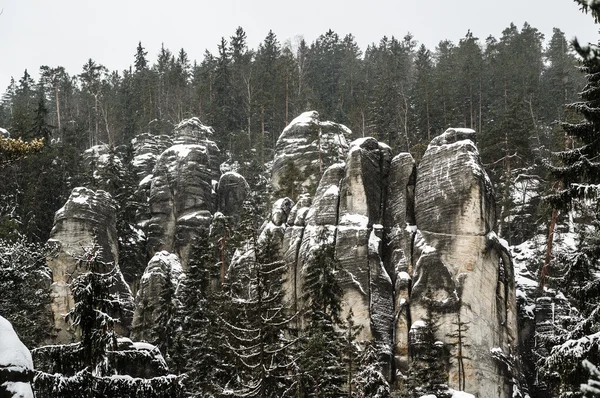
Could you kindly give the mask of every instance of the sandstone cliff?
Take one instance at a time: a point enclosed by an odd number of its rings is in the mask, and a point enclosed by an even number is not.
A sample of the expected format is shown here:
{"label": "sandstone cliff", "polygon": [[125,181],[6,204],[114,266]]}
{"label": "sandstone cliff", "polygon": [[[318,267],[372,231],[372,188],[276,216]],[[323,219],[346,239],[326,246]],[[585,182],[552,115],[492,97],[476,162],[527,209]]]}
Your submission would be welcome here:
{"label": "sandstone cliff", "polygon": [[[505,243],[495,235],[495,206],[493,188],[481,163],[475,144],[475,132],[467,129],[450,129],[432,141],[418,167],[408,152],[393,156],[390,148],[370,137],[353,141],[341,162],[333,164],[323,171],[314,197],[300,196],[284,222],[282,254],[288,268],[286,279],[286,299],[291,309],[302,309],[303,271],[322,231],[327,231],[343,270],[339,279],[344,288],[343,305],[345,314],[352,308],[356,323],[363,327],[359,339],[372,339],[378,341],[385,357],[389,359],[389,377],[402,387],[402,378],[410,366],[412,347],[419,344],[411,330],[436,321],[435,339],[446,347],[451,357],[447,370],[449,387],[467,391],[481,397],[511,397],[512,386],[507,375],[492,354],[499,351],[507,356],[514,355],[517,342],[516,303],[512,262]],[[279,171],[274,167],[274,182]]]}
{"label": "sandstone cliff", "polygon": [[[118,248],[116,232],[115,207],[114,201],[108,193],[100,190],[95,191],[82,187],[74,189],[64,206],[56,212],[54,224],[50,237],[49,244],[56,246],[58,255],[48,258],[48,265],[52,271],[51,300],[51,306],[54,318],[56,341],[62,343],[74,341],[75,336],[74,331],[66,324],[64,316],[74,305],[73,299],[69,286],[72,280],[85,271],[81,267],[79,259],[84,255],[86,249],[96,245],[99,250],[99,260],[111,267],[114,265],[118,268]],[[119,270],[117,270],[118,276],[118,282],[114,289],[122,301],[126,310],[121,318],[121,322],[118,326],[120,332],[126,336],[129,332],[133,303],[133,299],[130,288],[125,282]]]}

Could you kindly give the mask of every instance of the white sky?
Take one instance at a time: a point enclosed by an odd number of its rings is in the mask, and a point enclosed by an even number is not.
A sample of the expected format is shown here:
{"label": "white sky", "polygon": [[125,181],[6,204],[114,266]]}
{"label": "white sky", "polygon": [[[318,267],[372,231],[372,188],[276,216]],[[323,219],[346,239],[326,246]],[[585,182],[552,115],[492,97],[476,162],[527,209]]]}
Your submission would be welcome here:
{"label": "white sky", "polygon": [[550,38],[553,27],[559,27],[570,38],[577,36],[583,41],[596,42],[600,36],[591,16],[582,14],[572,0],[383,0],[303,0],[298,2],[278,0],[86,0],[0,0],[0,88],[3,93],[13,75],[18,81],[26,67],[35,78],[41,65],[64,66],[70,74],[78,74],[89,57],[111,69],[123,70],[132,64],[137,44],[141,40],[152,63],[162,43],[174,53],[183,47],[191,60],[201,61],[205,48],[214,53],[222,35],[229,39],[239,25],[246,31],[250,47],[256,48],[271,28],[282,43],[301,34],[309,43],[331,28],[341,36],[352,32],[363,51],[369,43],[379,42],[383,35],[401,37],[410,31],[418,42],[433,50],[442,38],[458,42],[469,29],[483,41],[490,34],[498,38],[503,30],[513,21],[519,28],[526,21]]}

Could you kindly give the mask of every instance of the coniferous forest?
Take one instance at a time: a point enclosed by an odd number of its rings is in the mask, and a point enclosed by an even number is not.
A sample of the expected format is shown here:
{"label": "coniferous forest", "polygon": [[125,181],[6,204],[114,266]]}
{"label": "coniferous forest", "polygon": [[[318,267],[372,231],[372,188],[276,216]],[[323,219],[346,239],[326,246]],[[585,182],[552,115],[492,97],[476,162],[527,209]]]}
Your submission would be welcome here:
{"label": "coniferous forest", "polygon": [[[481,164],[495,207],[486,245],[476,254],[498,268],[494,305],[500,308],[514,298],[514,352],[491,347],[487,354],[513,397],[600,397],[600,217],[597,192],[600,181],[600,58],[598,46],[570,41],[558,26],[548,38],[533,26],[508,24],[498,37],[477,37],[469,29],[457,43],[441,38],[436,48],[428,48],[411,35],[385,37],[361,49],[352,33],[325,31],[313,42],[284,40],[271,30],[257,48],[250,48],[242,26],[220,39],[217,53],[206,51],[202,59],[192,61],[185,49],[161,48],[158,54],[148,54],[143,42],[131,43],[131,59],[121,61],[124,69],[111,71],[91,57],[79,70],[67,70],[59,65],[32,65],[6,87],[0,101],[0,314],[34,356],[32,366],[4,363],[0,341],[0,396],[12,397],[10,384],[31,383],[37,397],[490,397],[469,391],[469,373],[477,366],[468,337],[477,333],[474,321],[461,318],[468,285],[460,275],[454,279],[457,287],[441,307],[432,291],[444,283],[432,277],[419,287],[420,257],[435,251],[435,240],[419,231],[419,173],[414,171],[402,194],[417,204],[404,210],[396,230],[412,234],[404,263],[388,266],[395,237],[387,228],[387,205],[373,205],[363,226],[342,201],[341,181],[356,148],[392,154],[411,154],[416,170],[428,163],[428,147],[451,144],[434,139],[450,128],[476,142]],[[281,149],[284,135],[302,127],[306,111],[318,111],[318,130],[308,132],[319,154],[307,168]],[[342,220],[365,229],[366,264],[381,263],[382,271],[370,271],[366,286],[343,251]],[[66,255],[58,237],[62,229],[75,236],[86,228],[66,226],[67,203],[89,204],[90,240]],[[195,145],[204,148],[189,170],[178,164],[161,173],[158,166],[169,150],[192,151],[176,132],[191,128],[204,134]],[[66,276],[71,301],[63,315],[64,331],[56,325],[56,265],[70,261],[77,270]],[[367,297],[391,297],[390,304],[369,300],[366,331],[360,306],[347,304],[353,287]],[[164,146],[149,169],[142,173],[141,140]],[[193,206],[214,201],[216,211],[195,213],[196,225],[182,211],[190,202],[176,197],[193,193]],[[310,207],[332,193],[337,194],[335,222],[317,221],[331,209]],[[323,138],[332,127],[356,143],[339,150]],[[600,16],[600,2],[577,0],[574,5],[590,15],[590,25]],[[246,191],[221,196],[226,173]],[[407,316],[406,353],[399,349],[398,322]],[[155,221],[171,211],[178,224],[166,228]],[[302,282],[290,270],[290,254],[299,270],[303,251]],[[383,164],[397,161],[382,156],[370,162],[388,173]],[[157,238],[162,227],[173,236],[168,244]],[[511,322],[508,310],[497,319],[502,328]],[[230,200],[241,205],[229,214],[222,210]],[[391,320],[375,314],[389,304]],[[275,185],[272,172],[279,167],[285,170]],[[367,187],[369,176],[363,159],[361,174]],[[175,211],[156,206],[164,198]],[[104,206],[111,211],[92,213],[93,206]],[[392,188],[381,188],[383,204]],[[308,230],[312,216],[320,229]],[[291,250],[294,238],[306,242]],[[402,310],[412,300],[421,306]],[[453,219],[442,219],[439,224],[459,223]],[[0,321],[0,340],[7,327]],[[506,255],[485,257],[495,250]]]}

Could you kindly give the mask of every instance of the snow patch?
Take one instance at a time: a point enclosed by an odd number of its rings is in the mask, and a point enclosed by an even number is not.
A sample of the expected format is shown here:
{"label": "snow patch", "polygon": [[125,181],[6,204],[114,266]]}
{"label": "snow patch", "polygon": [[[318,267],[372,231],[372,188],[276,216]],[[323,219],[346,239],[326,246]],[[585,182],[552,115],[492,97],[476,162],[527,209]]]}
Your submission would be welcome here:
{"label": "snow patch", "polygon": [[363,215],[357,214],[349,214],[347,213],[343,215],[342,216],[339,224],[342,225],[344,224],[353,226],[362,227],[366,228],[368,224],[368,217]]}

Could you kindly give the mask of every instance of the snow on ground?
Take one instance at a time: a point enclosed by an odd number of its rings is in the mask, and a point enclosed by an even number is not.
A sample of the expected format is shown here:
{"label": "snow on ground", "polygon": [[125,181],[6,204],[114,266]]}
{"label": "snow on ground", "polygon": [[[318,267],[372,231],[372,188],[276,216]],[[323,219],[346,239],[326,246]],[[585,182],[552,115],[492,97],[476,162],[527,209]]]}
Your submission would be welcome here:
{"label": "snow on ground", "polygon": [[10,322],[0,315],[0,366],[18,366],[33,369],[33,364],[31,354],[24,344],[19,339]]}
{"label": "snow on ground", "polygon": [[[23,368],[33,369],[33,365],[31,353],[20,340],[14,330],[10,322],[0,315],[0,366],[5,367],[16,367],[18,371]],[[6,382],[1,385],[12,393],[15,398],[34,398],[32,389],[29,383],[17,382]]]}

